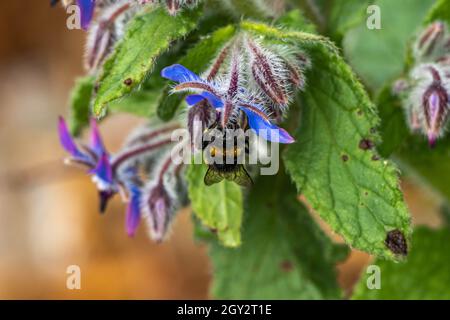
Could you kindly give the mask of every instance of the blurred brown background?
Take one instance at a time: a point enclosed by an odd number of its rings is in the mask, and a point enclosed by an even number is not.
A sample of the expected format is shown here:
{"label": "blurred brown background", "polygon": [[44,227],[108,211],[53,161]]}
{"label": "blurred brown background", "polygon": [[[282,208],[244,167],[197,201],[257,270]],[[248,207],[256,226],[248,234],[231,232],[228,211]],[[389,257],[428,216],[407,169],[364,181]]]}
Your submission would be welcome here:
{"label": "blurred brown background", "polygon": [[[189,208],[179,214],[169,241],[160,245],[153,244],[147,237],[145,228],[141,226],[136,238],[131,239],[126,236],[124,228],[124,208],[118,198],[114,200],[105,216],[100,216],[97,211],[98,201],[95,187],[81,170],[62,166],[64,154],[59,145],[56,130],[57,115],[67,116],[67,96],[75,78],[83,74],[81,59],[84,45],[84,32],[70,31],[65,28],[66,13],[60,8],[50,9],[48,0],[30,0],[26,1],[0,1],[0,95],[1,99],[0,114],[0,299],[24,298],[29,299],[89,298],[124,299],[207,299],[210,276],[210,267],[204,246],[193,242]],[[413,212],[415,222],[435,226],[439,224],[436,198],[408,181],[403,183],[407,200]],[[123,115],[109,119],[100,127],[110,150],[116,150],[130,129],[143,120]],[[360,252],[353,252],[349,260],[339,266],[339,281],[348,292],[370,257]],[[73,264],[81,266],[82,275],[81,290],[66,290],[66,268]]]}

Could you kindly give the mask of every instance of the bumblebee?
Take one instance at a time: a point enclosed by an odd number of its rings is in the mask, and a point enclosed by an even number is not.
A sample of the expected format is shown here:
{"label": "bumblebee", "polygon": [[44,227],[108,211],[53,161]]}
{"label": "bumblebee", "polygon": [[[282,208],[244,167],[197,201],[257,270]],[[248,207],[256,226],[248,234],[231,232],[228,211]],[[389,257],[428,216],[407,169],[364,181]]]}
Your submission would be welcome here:
{"label": "bumblebee", "polygon": [[238,137],[232,133],[232,129],[241,128],[241,126],[234,125],[231,128],[223,129],[217,126],[206,129],[204,135],[210,135],[214,130],[215,132],[210,139],[208,144],[204,144],[203,149],[206,153],[205,161],[209,166],[204,178],[204,183],[209,186],[220,182],[224,179],[234,182],[241,186],[246,187],[251,186],[253,182],[244,165],[243,160],[248,153],[248,137],[244,137],[244,143],[239,143]]}

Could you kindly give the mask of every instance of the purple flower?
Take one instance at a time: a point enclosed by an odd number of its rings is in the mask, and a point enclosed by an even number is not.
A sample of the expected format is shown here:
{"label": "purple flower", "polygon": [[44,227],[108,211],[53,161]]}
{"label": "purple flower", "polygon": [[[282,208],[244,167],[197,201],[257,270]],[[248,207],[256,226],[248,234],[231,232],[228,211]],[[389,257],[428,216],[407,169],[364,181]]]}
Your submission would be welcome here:
{"label": "purple flower", "polygon": [[[92,118],[90,124],[91,128],[90,145],[78,144],[70,134],[64,119],[59,117],[58,128],[61,145],[69,154],[68,162],[81,164],[88,169],[88,173],[92,176],[92,181],[97,185],[100,201],[100,212],[105,212],[108,201],[117,193],[121,192],[126,199],[127,205],[125,220],[126,232],[131,238],[135,234],[142,215],[142,202],[144,197],[148,200],[148,195],[143,193],[150,191],[143,188],[144,182],[139,174],[139,168],[143,159],[147,159],[172,141],[168,137],[171,131],[178,128],[172,124],[152,131],[141,131],[130,140],[123,149],[114,155],[110,156],[103,143],[96,121]],[[149,203],[157,221],[162,215],[163,202],[158,199],[154,199],[153,195],[154,206]],[[161,182],[171,165],[171,161],[166,161],[166,163],[156,175]],[[155,225],[155,233],[162,236],[157,239],[162,239],[163,231],[162,226],[159,222]]]}
{"label": "purple flower", "polygon": [[129,183],[127,187],[129,191],[130,197],[126,211],[126,232],[130,237],[134,236],[141,219],[141,202],[142,192],[141,187],[133,183]]}
{"label": "purple flower", "polygon": [[95,0],[77,0],[77,4],[80,10],[81,18],[81,27],[85,30],[87,30],[93,18],[95,6]]}
{"label": "purple flower", "polygon": [[91,120],[91,139],[89,146],[83,145],[78,146],[69,132],[66,124],[63,118],[59,117],[59,135],[61,144],[66,151],[71,155],[68,161],[81,164],[88,168],[88,173],[91,174],[93,182],[96,184],[99,191],[100,203],[100,212],[104,212],[108,201],[113,195],[117,193],[119,189],[119,185],[116,179],[115,179],[109,155],[103,144],[97,125],[94,119]]}
{"label": "purple flower", "polygon": [[294,139],[284,130],[272,123],[269,117],[265,112],[263,107],[257,104],[251,102],[252,98],[246,99],[245,95],[246,89],[240,86],[239,74],[238,67],[232,64],[227,88],[225,88],[220,84],[200,78],[199,76],[181,65],[177,64],[164,68],[161,73],[162,77],[179,83],[174,87],[173,91],[193,91],[197,94],[187,96],[186,100],[189,105],[194,105],[203,100],[208,101],[211,106],[221,111],[222,125],[224,128],[227,122],[234,110],[242,110],[247,115],[249,126],[265,139],[270,141],[282,143],[293,143]]}
{"label": "purple flower", "polygon": [[173,206],[174,200],[170,195],[161,181],[149,189],[144,204],[143,204],[147,211],[147,219],[149,223],[150,235],[152,239],[158,242],[163,241],[167,233],[175,211]]}
{"label": "purple flower", "polygon": [[444,135],[448,123],[450,107],[449,95],[450,89],[450,84],[446,74],[447,68],[439,64],[421,64],[411,71],[412,84],[412,88],[405,102],[404,106],[410,127],[413,132],[420,131],[427,136],[430,146],[434,146],[437,140]]}

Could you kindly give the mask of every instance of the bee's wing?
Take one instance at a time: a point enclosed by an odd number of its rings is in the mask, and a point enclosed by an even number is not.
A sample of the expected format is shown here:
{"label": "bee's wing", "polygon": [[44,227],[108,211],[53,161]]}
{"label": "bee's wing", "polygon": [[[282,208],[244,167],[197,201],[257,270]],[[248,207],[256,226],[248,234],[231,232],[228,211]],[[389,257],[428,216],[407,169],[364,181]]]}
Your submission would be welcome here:
{"label": "bee's wing", "polygon": [[204,178],[204,181],[205,185],[209,186],[219,182],[223,180],[224,177],[223,177],[221,173],[213,168],[214,167],[209,166]]}
{"label": "bee's wing", "polygon": [[239,165],[237,170],[233,172],[227,173],[225,174],[225,178],[228,180],[234,181],[234,182],[243,187],[250,187],[253,183],[252,179],[251,178],[243,165]]}

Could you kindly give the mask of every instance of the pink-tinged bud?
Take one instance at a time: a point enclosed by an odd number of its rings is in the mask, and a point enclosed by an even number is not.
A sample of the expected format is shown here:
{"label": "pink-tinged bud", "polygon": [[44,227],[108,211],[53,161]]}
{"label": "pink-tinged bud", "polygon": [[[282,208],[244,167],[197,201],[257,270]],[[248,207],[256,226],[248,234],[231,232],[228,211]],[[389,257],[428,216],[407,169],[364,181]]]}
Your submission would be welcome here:
{"label": "pink-tinged bud", "polygon": [[404,106],[411,130],[416,132],[419,127],[422,134],[427,136],[430,146],[434,145],[437,139],[443,135],[448,120],[449,108],[449,99],[448,94],[450,91],[450,82],[445,76],[447,69],[439,64],[433,63],[427,63],[425,64],[420,64],[411,71],[410,78],[410,85],[408,98],[404,100]]}
{"label": "pink-tinged bud", "polygon": [[418,110],[413,107],[415,106],[410,105],[408,110],[407,111],[408,124],[412,132],[419,132],[421,128],[420,117],[419,111]]}
{"label": "pink-tinged bud", "polygon": [[230,119],[235,113],[237,109],[235,103],[235,99],[239,93],[239,89],[241,86],[241,72],[239,60],[239,55],[236,47],[235,47],[231,58],[230,69],[228,73],[228,85],[227,89],[225,102],[223,110],[221,114],[221,123],[223,128],[226,128],[228,123]]}
{"label": "pink-tinged bud", "polygon": [[267,96],[274,103],[278,105],[286,105],[288,102],[288,94],[284,87],[286,83],[288,72],[281,58],[268,50],[262,47],[252,39],[247,38],[246,47],[250,57],[250,70],[253,78],[257,85]]}
{"label": "pink-tinged bud", "polygon": [[440,65],[444,66],[445,67],[450,67],[450,46],[449,49],[448,47],[449,54],[442,56],[435,61]]}
{"label": "pink-tinged bud", "polygon": [[441,55],[446,42],[447,28],[446,24],[438,21],[431,24],[425,29],[419,37],[416,42],[415,49],[415,55],[417,59],[431,61],[435,59]]}
{"label": "pink-tinged bud", "polygon": [[178,0],[166,0],[166,3],[167,9],[170,15],[176,15],[180,9],[180,1]]}
{"label": "pink-tinged bud", "polygon": [[212,122],[216,120],[216,113],[214,109],[209,104],[205,99],[190,108],[188,112],[188,128],[191,140],[192,146],[198,146],[201,148],[202,144],[201,143],[204,130],[210,126]]}
{"label": "pink-tinged bud", "polygon": [[85,60],[85,66],[87,70],[95,72],[112,51],[116,42],[123,36],[126,24],[130,19],[138,10],[138,6],[132,6],[130,2],[125,0],[121,0],[116,3],[105,6],[99,13],[100,17],[98,19],[89,29],[86,47]]}
{"label": "pink-tinged bud", "polygon": [[214,62],[211,67],[207,75],[207,81],[211,81],[214,80],[222,66],[224,62],[227,57],[230,50],[230,46],[227,46],[222,49]]}
{"label": "pink-tinged bud", "polygon": [[164,183],[161,181],[149,189],[147,194],[144,199],[145,203],[143,204],[145,209],[151,238],[155,241],[160,242],[164,240],[174,215],[174,199],[169,194],[164,186]]}
{"label": "pink-tinged bud", "polygon": [[295,88],[303,89],[305,85],[306,81],[304,74],[305,70],[309,69],[311,66],[311,62],[307,55],[302,52],[298,52],[293,55],[295,57],[292,59],[286,59],[287,66],[290,73],[290,77],[288,78],[288,82]]}
{"label": "pink-tinged bud", "polygon": [[423,105],[425,118],[426,130],[430,146],[434,146],[436,140],[442,135],[446,123],[448,118],[448,96],[446,91],[440,84],[435,84],[430,87],[425,93],[423,97]]}

